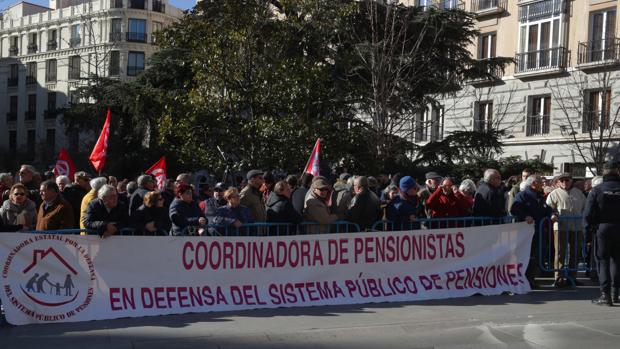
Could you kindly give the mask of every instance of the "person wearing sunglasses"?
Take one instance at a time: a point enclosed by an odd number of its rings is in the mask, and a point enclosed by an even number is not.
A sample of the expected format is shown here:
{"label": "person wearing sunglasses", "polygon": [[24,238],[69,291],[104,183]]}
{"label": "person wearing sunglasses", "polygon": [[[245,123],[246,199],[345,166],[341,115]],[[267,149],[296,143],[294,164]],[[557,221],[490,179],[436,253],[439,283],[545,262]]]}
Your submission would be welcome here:
{"label": "person wearing sunglasses", "polygon": [[3,225],[8,226],[19,226],[19,230],[33,230],[36,225],[36,217],[37,215],[35,203],[31,200],[27,198],[27,189],[23,184],[17,183],[11,187],[9,199],[5,201],[0,208],[0,215]]}
{"label": "person wearing sunglasses", "polygon": [[330,213],[331,195],[332,188],[325,178],[320,176],[316,176],[313,181],[310,190],[310,194],[305,202],[304,213],[304,217],[305,221],[309,221],[319,223],[315,226],[308,226],[308,233],[325,233],[330,231],[328,226],[330,223],[338,220],[337,215]]}

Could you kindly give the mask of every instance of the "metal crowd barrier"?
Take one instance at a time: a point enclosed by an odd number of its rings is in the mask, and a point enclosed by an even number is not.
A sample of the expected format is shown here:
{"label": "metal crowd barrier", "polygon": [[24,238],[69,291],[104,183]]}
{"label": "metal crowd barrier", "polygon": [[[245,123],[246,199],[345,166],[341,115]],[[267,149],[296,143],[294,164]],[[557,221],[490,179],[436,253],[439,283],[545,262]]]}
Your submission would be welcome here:
{"label": "metal crowd barrier", "polygon": [[429,218],[419,218],[411,222],[395,222],[387,220],[379,221],[373,224],[371,231],[388,231],[411,230],[443,229],[447,228],[466,227],[505,224],[514,222],[514,217],[510,216],[500,217],[481,217],[468,216],[464,217]]}
{"label": "metal crowd barrier", "polygon": [[595,247],[594,243],[596,239],[592,238],[592,243],[588,244],[585,238],[582,216],[560,216],[556,222],[552,222],[550,218],[543,219],[539,224],[539,230],[538,239],[535,243],[538,248],[537,255],[538,266],[542,272],[549,273],[554,273],[555,278],[562,278],[568,281],[573,287],[576,286],[576,274],[579,272],[596,272],[596,263],[594,258],[590,258],[595,255]]}

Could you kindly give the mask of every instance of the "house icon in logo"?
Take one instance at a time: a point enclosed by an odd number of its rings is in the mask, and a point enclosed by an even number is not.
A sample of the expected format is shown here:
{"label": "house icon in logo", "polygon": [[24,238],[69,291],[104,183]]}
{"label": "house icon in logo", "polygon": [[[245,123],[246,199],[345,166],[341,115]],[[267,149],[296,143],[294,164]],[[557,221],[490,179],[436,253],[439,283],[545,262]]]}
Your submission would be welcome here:
{"label": "house icon in logo", "polygon": [[25,274],[27,273],[50,254],[56,258],[60,263],[66,267],[68,271],[75,275],[78,274],[76,270],[68,264],[64,258],[60,255],[52,248],[48,248],[46,251],[38,249],[33,250],[33,259],[32,263],[23,270],[22,273]]}

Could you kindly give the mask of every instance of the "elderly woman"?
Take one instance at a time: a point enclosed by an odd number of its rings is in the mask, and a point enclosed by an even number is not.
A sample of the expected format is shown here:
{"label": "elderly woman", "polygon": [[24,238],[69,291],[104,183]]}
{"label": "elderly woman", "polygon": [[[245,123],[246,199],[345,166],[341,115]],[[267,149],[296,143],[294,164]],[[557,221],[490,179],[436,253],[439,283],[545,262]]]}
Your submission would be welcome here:
{"label": "elderly woman", "polygon": [[224,197],[227,201],[227,205],[217,209],[214,223],[220,225],[224,226],[226,230],[231,226],[238,229],[243,223],[254,223],[249,208],[240,204],[240,196],[239,191],[235,188],[231,187],[224,192]]}
{"label": "elderly woman", "polygon": [[131,214],[131,219],[136,235],[167,235],[170,229],[171,225],[166,208],[164,206],[164,199],[160,191],[151,191],[144,194],[143,204]]}
{"label": "elderly woman", "polygon": [[193,200],[193,189],[191,185],[184,183],[180,183],[176,189],[176,196],[169,208],[169,216],[172,223],[171,235],[187,235],[192,232],[197,230],[202,226],[206,225],[207,221],[197,202]]}
{"label": "elderly woman", "polygon": [[3,225],[14,226],[20,226],[20,229],[25,230],[30,230],[36,228],[36,218],[37,214],[34,202],[27,198],[27,189],[23,184],[17,183],[11,187],[9,199],[5,201],[0,208],[0,215]]}
{"label": "elderly woman", "polygon": [[13,176],[9,173],[0,173],[0,196],[2,199],[2,201],[7,200],[9,197],[10,188],[12,187],[13,183]]}
{"label": "elderly woman", "polygon": [[61,176],[56,177],[55,181],[59,188],[60,192],[63,192],[66,186],[68,186],[71,182],[68,176],[63,175],[59,175]]}

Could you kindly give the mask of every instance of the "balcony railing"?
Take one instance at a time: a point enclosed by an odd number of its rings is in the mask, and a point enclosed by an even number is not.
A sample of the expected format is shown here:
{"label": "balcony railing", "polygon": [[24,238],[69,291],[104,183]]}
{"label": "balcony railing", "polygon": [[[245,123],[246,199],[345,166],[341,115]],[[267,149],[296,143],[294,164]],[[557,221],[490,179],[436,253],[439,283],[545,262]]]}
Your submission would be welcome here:
{"label": "balcony railing", "polygon": [[518,17],[520,22],[525,22],[547,17],[558,15],[566,11],[568,7],[567,6],[567,0],[545,0],[543,1],[534,2],[530,3],[526,3],[522,5],[519,5],[519,10]]}
{"label": "balcony railing", "polygon": [[487,64],[488,59],[479,59],[472,67],[472,74],[476,76],[476,77],[468,81],[473,84],[479,83],[490,82],[501,80],[503,76],[503,70],[499,67],[491,67]]}
{"label": "balcony railing", "polygon": [[44,113],[44,119],[56,119],[56,118],[59,113],[55,108],[53,109],[45,110]]}
{"label": "balcony railing", "polygon": [[584,133],[594,132],[598,132],[602,130],[609,130],[610,126],[610,114],[609,110],[602,113],[598,111],[586,111],[583,116],[582,131]]}
{"label": "balcony railing", "polygon": [[142,66],[128,66],[127,69],[127,76],[135,76],[137,75],[144,70],[144,67]]}
{"label": "balcony railing", "polygon": [[152,10],[156,12],[165,13],[165,3],[162,1],[153,1],[152,6]]}
{"label": "balcony railing", "polygon": [[550,128],[550,115],[536,115],[527,117],[526,135],[531,136],[549,134]]}
{"label": "balcony railing", "polygon": [[58,45],[56,40],[49,40],[47,43],[47,50],[50,51],[56,50]]}
{"label": "balcony railing", "polygon": [[516,65],[516,74],[541,71],[565,69],[567,60],[567,49],[563,47],[555,47],[557,48],[552,48],[540,50],[521,53],[517,53],[515,57]]}
{"label": "balcony railing", "polygon": [[79,46],[81,42],[81,37],[73,37],[69,39],[69,43],[70,47],[74,48]]}
{"label": "balcony railing", "polygon": [[25,114],[25,120],[35,120],[36,118],[36,111],[27,111],[23,114]]}
{"label": "balcony railing", "polygon": [[109,41],[112,42],[120,42],[124,39],[123,38],[122,32],[110,32],[109,35]]}
{"label": "balcony railing", "polygon": [[79,80],[80,78],[80,69],[78,68],[70,68],[69,73],[69,77],[68,75],[69,80]]}
{"label": "balcony railing", "polygon": [[35,76],[26,76],[26,85],[30,86],[31,85],[35,85],[37,82],[37,80]]}
{"label": "balcony railing", "polygon": [[147,41],[147,35],[146,33],[136,32],[127,32],[126,35],[126,40],[129,42],[141,42],[146,43]]}
{"label": "balcony railing", "polygon": [[9,55],[12,56],[17,56],[19,52],[19,50],[17,46],[10,46],[9,51]]}
{"label": "balcony railing", "polygon": [[620,40],[617,38],[608,38],[606,39],[584,42],[580,42],[578,46],[578,65],[601,63],[601,64],[614,63],[620,63]]}
{"label": "balcony railing", "polygon": [[472,0],[471,11],[479,15],[489,14],[500,13],[506,10],[507,6],[507,0]]}
{"label": "balcony railing", "polygon": [[28,54],[32,54],[37,52],[38,48],[38,45],[33,43],[32,43],[27,46],[27,50]]}
{"label": "balcony railing", "polygon": [[17,112],[7,112],[6,115],[7,121],[11,122],[12,121],[16,121],[17,119]]}
{"label": "balcony railing", "polygon": [[51,83],[56,82],[57,80],[57,76],[56,72],[51,73],[47,74],[46,75],[46,82]]}
{"label": "balcony railing", "polygon": [[111,0],[110,5],[111,8],[123,8],[123,0]]}
{"label": "balcony railing", "polygon": [[14,87],[18,86],[18,78],[16,77],[11,78],[11,77],[7,79],[7,86],[10,87]]}

